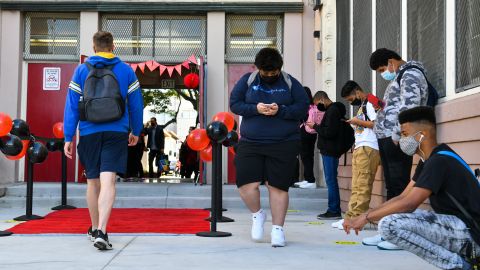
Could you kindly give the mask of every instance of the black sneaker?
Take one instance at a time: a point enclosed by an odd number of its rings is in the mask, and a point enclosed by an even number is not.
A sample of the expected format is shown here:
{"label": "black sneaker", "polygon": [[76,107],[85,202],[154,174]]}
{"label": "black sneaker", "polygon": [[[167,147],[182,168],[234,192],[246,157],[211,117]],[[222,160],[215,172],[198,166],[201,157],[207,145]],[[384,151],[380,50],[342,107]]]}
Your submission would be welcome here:
{"label": "black sneaker", "polygon": [[108,238],[108,234],[106,233],[104,233],[100,230],[98,230],[97,235],[94,242],[94,246],[100,250],[110,250],[113,248],[111,244],[109,243]]}
{"label": "black sneaker", "polygon": [[98,233],[98,230],[96,229],[92,231],[92,226],[90,226],[87,232],[87,236],[90,241],[94,242],[96,237]]}
{"label": "black sneaker", "polygon": [[319,214],[317,217],[317,219],[324,220],[337,220],[342,218],[341,213],[336,213],[328,212],[328,211],[323,214]]}

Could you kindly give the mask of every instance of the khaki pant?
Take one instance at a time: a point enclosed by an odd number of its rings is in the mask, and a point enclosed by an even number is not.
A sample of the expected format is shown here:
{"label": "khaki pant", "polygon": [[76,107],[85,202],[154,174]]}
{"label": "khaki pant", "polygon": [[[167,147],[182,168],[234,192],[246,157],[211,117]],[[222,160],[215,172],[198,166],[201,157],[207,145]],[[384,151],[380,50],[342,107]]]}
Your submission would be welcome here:
{"label": "khaki pant", "polygon": [[346,218],[350,218],[358,216],[368,211],[371,198],[372,189],[377,169],[380,163],[380,156],[379,151],[369,147],[365,146],[357,148],[353,153],[352,164],[352,185],[351,189],[352,193],[350,199],[347,213],[346,214]]}

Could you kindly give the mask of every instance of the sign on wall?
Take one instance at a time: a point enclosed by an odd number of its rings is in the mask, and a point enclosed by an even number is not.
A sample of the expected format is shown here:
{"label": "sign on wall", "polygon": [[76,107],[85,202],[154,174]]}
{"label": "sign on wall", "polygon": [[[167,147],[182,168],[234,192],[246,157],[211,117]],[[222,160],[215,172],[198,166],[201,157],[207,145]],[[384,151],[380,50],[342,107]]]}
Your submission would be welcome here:
{"label": "sign on wall", "polygon": [[60,90],[60,83],[61,77],[60,79],[61,69],[58,67],[45,67],[43,70],[43,90],[48,90],[46,91],[53,90]]}

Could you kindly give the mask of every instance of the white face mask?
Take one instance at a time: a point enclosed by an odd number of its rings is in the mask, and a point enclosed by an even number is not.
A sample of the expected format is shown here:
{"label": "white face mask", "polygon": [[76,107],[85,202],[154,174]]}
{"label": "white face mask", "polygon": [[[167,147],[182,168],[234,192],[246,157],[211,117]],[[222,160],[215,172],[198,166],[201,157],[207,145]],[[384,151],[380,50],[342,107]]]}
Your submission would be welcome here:
{"label": "white face mask", "polygon": [[422,153],[424,152],[420,149],[420,144],[422,143],[424,139],[424,135],[422,133],[419,141],[418,141],[414,138],[421,132],[419,131],[414,134],[410,136],[402,137],[400,139],[399,144],[402,151],[406,154],[410,156],[413,156],[416,152],[418,148]]}

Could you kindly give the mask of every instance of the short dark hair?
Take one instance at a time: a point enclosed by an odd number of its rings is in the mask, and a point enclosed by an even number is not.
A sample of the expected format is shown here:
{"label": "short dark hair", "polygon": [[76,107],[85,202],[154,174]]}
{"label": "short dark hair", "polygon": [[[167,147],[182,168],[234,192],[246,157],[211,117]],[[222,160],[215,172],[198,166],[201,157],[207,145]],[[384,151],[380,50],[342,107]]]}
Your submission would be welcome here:
{"label": "short dark hair", "polygon": [[348,80],[342,88],[341,93],[341,97],[344,98],[353,94],[357,90],[359,90],[363,92],[363,90],[355,81],[351,80]]}
{"label": "short dark hair", "polygon": [[388,61],[389,59],[402,60],[402,58],[395,52],[391,50],[384,48],[380,48],[371,54],[370,59],[370,66],[372,70],[377,70],[379,67],[388,65]]}
{"label": "short dark hair", "polygon": [[314,98],[315,100],[322,99],[329,99],[329,97],[327,93],[323,91],[319,91],[315,93]]}
{"label": "short dark hair", "polygon": [[311,91],[309,87],[305,86],[304,85],[304,89],[308,97],[310,105],[311,104],[313,104],[313,99]]}
{"label": "short dark hair", "polygon": [[429,106],[418,106],[420,107],[415,107],[401,112],[398,117],[399,122],[400,124],[409,123],[419,123],[426,124],[430,125],[434,127],[436,126],[436,119],[435,112],[433,108]]}
{"label": "short dark hair", "polygon": [[283,60],[281,55],[278,50],[274,48],[267,47],[262,49],[256,54],[255,61],[255,66],[259,69],[267,71],[279,70],[282,68],[283,64]]}
{"label": "short dark hair", "polygon": [[99,31],[94,34],[93,39],[94,44],[95,48],[100,50],[104,50],[108,51],[113,49],[113,35],[109,32],[103,31]]}
{"label": "short dark hair", "polygon": [[150,120],[152,120],[152,119],[156,121],[157,121],[156,117],[151,117]]}

